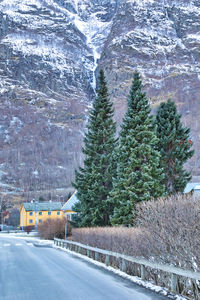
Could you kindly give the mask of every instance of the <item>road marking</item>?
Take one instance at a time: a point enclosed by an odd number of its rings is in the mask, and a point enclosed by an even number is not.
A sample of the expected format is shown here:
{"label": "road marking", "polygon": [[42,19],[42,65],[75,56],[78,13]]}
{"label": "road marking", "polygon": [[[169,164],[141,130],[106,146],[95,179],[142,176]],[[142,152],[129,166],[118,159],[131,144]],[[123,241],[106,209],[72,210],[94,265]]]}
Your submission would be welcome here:
{"label": "road marking", "polygon": [[14,245],[16,246],[22,246],[24,244],[18,243],[16,244]]}
{"label": "road marking", "polygon": [[5,243],[7,244],[3,244],[4,247],[7,247],[11,245],[12,244]]}

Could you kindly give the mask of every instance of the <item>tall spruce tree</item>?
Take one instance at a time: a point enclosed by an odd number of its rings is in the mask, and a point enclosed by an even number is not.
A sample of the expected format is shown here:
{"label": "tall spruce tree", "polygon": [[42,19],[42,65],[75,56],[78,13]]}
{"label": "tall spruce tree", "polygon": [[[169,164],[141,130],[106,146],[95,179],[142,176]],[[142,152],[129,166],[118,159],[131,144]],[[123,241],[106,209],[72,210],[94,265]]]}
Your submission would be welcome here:
{"label": "tall spruce tree", "polygon": [[113,184],[113,188],[110,194],[108,201],[115,204],[114,213],[110,222],[114,225],[124,225],[129,226],[133,225],[133,219],[135,206],[136,202],[145,201],[162,196],[164,192],[164,188],[161,183],[163,177],[161,168],[159,168],[160,154],[155,148],[156,143],[158,142],[153,125],[152,116],[150,116],[150,106],[146,97],[146,94],[142,92],[142,84],[139,73],[135,72],[128,100],[127,112],[124,117],[120,132],[119,141],[117,167],[117,174]]}
{"label": "tall spruce tree", "polygon": [[77,196],[80,201],[78,205],[79,212],[79,226],[102,226],[109,225],[110,221],[109,216],[113,213],[113,208],[112,204],[106,202],[109,193],[112,187],[112,177],[114,176],[115,168],[115,164],[112,163],[112,154],[116,144],[115,134],[116,132],[116,126],[113,120],[113,111],[112,104],[109,98],[108,90],[103,70],[101,70],[99,76],[99,87],[97,91],[97,96],[95,100],[89,116],[88,129],[85,135],[83,152],[85,156],[84,163],[84,167],[75,172],[75,181],[74,185],[77,190]]}
{"label": "tall spruce tree", "polygon": [[179,192],[183,192],[187,184],[191,178],[190,173],[184,170],[184,163],[190,158],[191,158],[194,152],[195,151],[191,150],[192,144],[191,140],[189,139],[190,129],[182,126],[181,119],[181,115],[177,113],[176,104],[170,100],[165,103],[161,103],[158,110],[156,118],[156,133],[159,140],[157,147],[161,154],[161,166],[164,171],[165,177],[163,181],[165,188],[166,194],[174,194]]}

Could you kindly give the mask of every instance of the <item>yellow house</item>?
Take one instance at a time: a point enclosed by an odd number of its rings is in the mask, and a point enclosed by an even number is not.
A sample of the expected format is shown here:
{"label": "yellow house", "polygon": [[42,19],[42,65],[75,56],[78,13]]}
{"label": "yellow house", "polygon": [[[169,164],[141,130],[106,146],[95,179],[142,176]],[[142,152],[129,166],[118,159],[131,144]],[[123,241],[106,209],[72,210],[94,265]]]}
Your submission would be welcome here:
{"label": "yellow house", "polygon": [[48,201],[50,202],[35,202],[25,203],[21,204],[20,209],[20,227],[33,226],[40,224],[49,218],[61,218],[65,215],[62,209],[62,203],[58,202],[54,202]]}
{"label": "yellow house", "polygon": [[33,226],[42,224],[45,220],[53,218],[61,218],[65,216],[67,219],[71,220],[71,216],[76,213],[72,209],[73,206],[78,200],[76,196],[76,191],[68,200],[64,205],[60,202],[51,202],[53,201],[45,202],[34,202],[22,203],[20,207],[20,227]]}

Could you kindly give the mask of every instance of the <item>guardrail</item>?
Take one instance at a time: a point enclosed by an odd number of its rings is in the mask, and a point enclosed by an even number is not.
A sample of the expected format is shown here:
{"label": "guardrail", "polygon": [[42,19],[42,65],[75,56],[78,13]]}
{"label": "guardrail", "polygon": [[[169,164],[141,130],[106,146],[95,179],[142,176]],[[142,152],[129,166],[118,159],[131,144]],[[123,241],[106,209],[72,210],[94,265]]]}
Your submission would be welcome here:
{"label": "guardrail", "polygon": [[127,269],[127,262],[131,262],[140,265],[140,276],[142,280],[146,280],[146,267],[150,267],[150,268],[163,271],[171,274],[171,291],[175,293],[177,292],[177,282],[178,276],[180,276],[191,279],[200,281],[200,272],[196,272],[168,265],[160,264],[155,262],[151,262],[145,259],[136,257],[129,256],[115,252],[113,252],[89,246],[76,242],[54,238],[54,244],[61,247],[66,248],[72,251],[74,247],[74,251],[80,253],[81,249],[85,249],[88,257],[91,257],[91,252],[95,253],[94,254],[95,260],[99,261],[99,254],[105,255],[105,264],[108,265],[110,264],[110,257],[118,258],[122,260],[121,269],[125,273]]}

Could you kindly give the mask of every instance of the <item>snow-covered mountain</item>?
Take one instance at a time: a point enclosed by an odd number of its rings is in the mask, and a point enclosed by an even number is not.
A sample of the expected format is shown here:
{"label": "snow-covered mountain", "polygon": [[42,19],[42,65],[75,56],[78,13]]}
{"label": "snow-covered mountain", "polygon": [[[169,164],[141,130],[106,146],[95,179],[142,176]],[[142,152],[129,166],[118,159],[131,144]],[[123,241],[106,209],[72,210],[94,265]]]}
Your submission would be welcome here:
{"label": "snow-covered mountain", "polygon": [[[96,77],[99,67],[103,66],[106,72],[111,95],[116,108],[116,121],[121,122],[126,105],[126,99],[133,72],[137,68],[141,73],[147,93],[151,100],[152,105],[155,109],[161,101],[166,100],[170,97],[176,101],[183,116],[184,123],[192,128],[191,136],[195,143],[197,150],[200,143],[198,119],[200,78],[199,54],[200,46],[200,3],[196,0],[82,0],[1,0],[0,5],[0,111],[1,169],[3,173],[1,177],[2,186],[9,184],[23,190],[46,189],[69,186],[74,174],[74,168],[81,163],[81,145],[87,114],[95,95]],[[198,149],[191,166],[194,175],[199,175],[199,155]]]}

